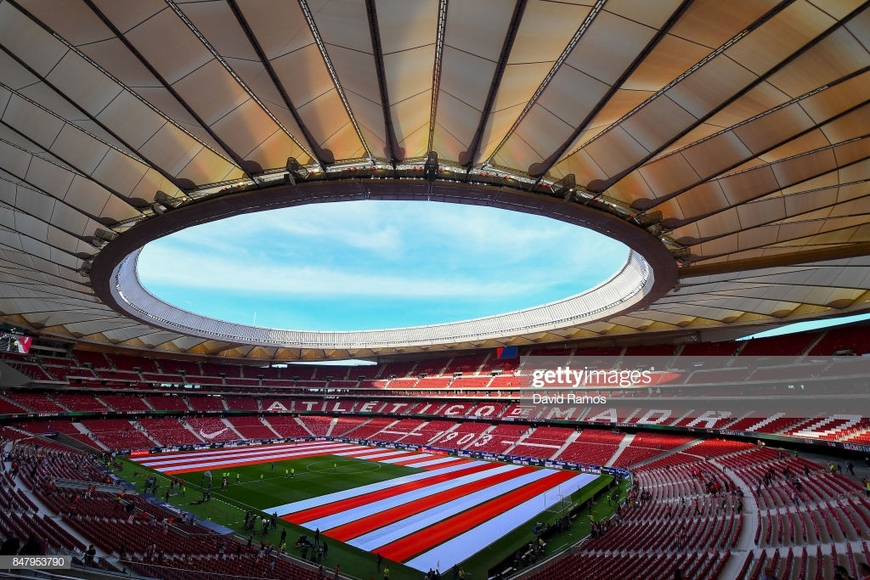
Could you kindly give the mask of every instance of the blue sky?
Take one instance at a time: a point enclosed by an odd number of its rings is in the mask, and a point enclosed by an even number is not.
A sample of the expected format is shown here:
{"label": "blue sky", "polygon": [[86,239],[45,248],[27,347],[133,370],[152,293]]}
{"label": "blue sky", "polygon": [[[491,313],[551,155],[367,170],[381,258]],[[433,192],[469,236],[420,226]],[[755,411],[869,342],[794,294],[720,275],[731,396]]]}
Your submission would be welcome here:
{"label": "blue sky", "polygon": [[240,216],[192,228],[149,244],[140,256],[139,273],[142,284],[158,297],[181,308],[222,320],[268,327],[307,330],[353,330],[390,328],[455,321],[507,312],[562,299],[592,287],[612,276],[625,261],[628,251],[624,245],[594,232],[547,218],[483,207],[427,202],[361,201],[304,206]]}
{"label": "blue sky", "polygon": [[770,337],[812,330],[851,323],[870,319],[870,313],[864,314],[840,317],[826,320],[801,322],[787,325],[776,328],[745,337],[745,339]]}

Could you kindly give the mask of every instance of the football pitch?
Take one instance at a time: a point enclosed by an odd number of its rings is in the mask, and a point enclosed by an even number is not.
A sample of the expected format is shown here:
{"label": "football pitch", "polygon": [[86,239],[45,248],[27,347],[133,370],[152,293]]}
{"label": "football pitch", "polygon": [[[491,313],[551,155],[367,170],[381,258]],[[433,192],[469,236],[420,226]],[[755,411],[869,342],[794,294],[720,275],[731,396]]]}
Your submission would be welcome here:
{"label": "football pitch", "polygon": [[[398,563],[393,578],[406,577],[401,571],[449,570],[455,565],[487,568],[520,547],[536,522],[556,519],[571,501],[589,497],[609,482],[609,477],[592,474],[331,441],[303,442],[155,454],[131,458],[136,464],[185,481],[186,495],[170,497],[172,503],[199,514],[220,515],[215,519],[241,532],[245,510],[253,510],[258,516],[255,530],[277,544],[278,532],[263,534],[259,518],[275,514],[288,529],[288,553],[300,535],[312,536],[317,530],[325,541],[330,540],[330,561],[340,557],[345,570],[360,568],[358,576],[374,571],[372,554],[380,554],[385,561]],[[200,501],[210,483],[211,499],[192,508],[188,505]],[[502,547],[488,554],[500,542]]]}

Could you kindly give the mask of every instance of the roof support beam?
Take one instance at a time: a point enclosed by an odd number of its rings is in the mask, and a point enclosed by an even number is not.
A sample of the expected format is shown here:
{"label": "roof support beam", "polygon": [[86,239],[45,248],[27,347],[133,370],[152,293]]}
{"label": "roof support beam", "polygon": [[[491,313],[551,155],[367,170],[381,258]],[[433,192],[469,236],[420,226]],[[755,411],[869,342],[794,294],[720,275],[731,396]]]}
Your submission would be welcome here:
{"label": "roof support beam", "polygon": [[[601,180],[590,190],[600,194],[626,176],[654,158],[671,145],[702,124],[708,119],[745,95],[804,54],[864,11],[865,7],[862,5],[840,21],[812,39],[798,50],[742,88],[736,92],[685,128],[669,138],[662,144],[615,175],[605,180]],[[763,17],[754,22],[752,26],[739,34],[745,36],[749,32],[758,28],[788,6],[794,2],[790,0],[779,5]],[[618,127],[630,114],[611,125],[609,129]],[[666,91],[667,87],[646,101],[647,103]],[[594,138],[598,138],[606,133],[601,133]]]}
{"label": "roof support beam", "polygon": [[321,168],[334,162],[331,154],[327,154],[319,145],[317,141],[302,119],[279,78],[274,68],[265,53],[261,44],[257,39],[236,0],[227,0],[228,5],[238,21],[240,26],[257,55],[261,64],[279,93],[284,103],[302,132],[305,139],[313,150],[313,155],[315,160]]}
{"label": "roof support beam", "polygon": [[435,129],[439,95],[440,95],[440,82],[443,63],[443,53],[446,30],[446,25],[448,6],[448,0],[440,0],[438,14],[435,53],[433,68],[432,95],[430,109],[430,115],[429,134],[427,144],[427,151],[433,151],[434,135]]}
{"label": "roof support beam", "polygon": [[693,265],[679,270],[679,279],[682,280],[695,277],[746,272],[767,268],[773,268],[807,264],[815,262],[827,261],[859,257],[870,255],[870,242],[863,242],[847,245],[796,252],[792,254],[779,254],[749,259],[729,261],[712,264],[705,264]]}
{"label": "roof support beam", "polygon": [[366,12],[368,17],[372,48],[385,126],[385,141],[388,148],[389,160],[399,162],[404,159],[404,152],[400,150],[393,125],[386,77],[383,51],[381,42],[379,25],[377,13],[376,0],[365,0]]}
{"label": "roof support beam", "polygon": [[82,0],[130,52],[149,72],[161,85],[185,110],[220,146],[230,157],[233,163],[241,169],[247,176],[251,177],[245,160],[214,132],[195,110],[182,97],[160,73],[125,36],[115,25],[99,8],[92,0]]}
{"label": "roof support beam", "polygon": [[517,35],[528,0],[517,0],[496,67],[484,105],[480,115],[479,123],[467,151],[460,153],[459,162],[469,170],[474,166],[479,155],[484,132],[488,122],[510,57],[511,51]]}
{"label": "roof support beam", "polygon": [[613,84],[610,88],[565,141],[544,161],[529,168],[534,177],[542,178],[565,153],[571,145],[587,128],[589,124],[607,104],[651,52],[667,35],[672,28],[685,12],[694,0],[684,0],[638,55]]}

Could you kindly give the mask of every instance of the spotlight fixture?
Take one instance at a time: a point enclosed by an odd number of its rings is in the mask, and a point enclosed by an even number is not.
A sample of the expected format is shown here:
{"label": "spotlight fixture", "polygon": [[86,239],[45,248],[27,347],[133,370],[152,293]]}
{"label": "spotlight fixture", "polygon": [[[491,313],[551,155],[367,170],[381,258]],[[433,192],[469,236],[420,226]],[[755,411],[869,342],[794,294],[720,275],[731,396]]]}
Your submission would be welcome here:
{"label": "spotlight fixture", "polygon": [[84,260],[79,268],[76,272],[80,275],[84,277],[89,276],[92,267],[93,259]]}
{"label": "spotlight fixture", "polygon": [[92,236],[96,239],[105,242],[110,242],[117,238],[118,234],[112,231],[101,228],[97,228]]}
{"label": "spotlight fixture", "polygon": [[162,191],[158,190],[155,195],[154,201],[168,209],[172,209],[176,208],[182,204],[184,200],[182,199],[175,198],[168,194]]}
{"label": "spotlight fixture", "polygon": [[292,185],[296,185],[296,181],[306,179],[310,174],[309,170],[300,164],[296,158],[292,157],[288,157],[285,168],[287,172],[284,176],[285,183]]}
{"label": "spotlight fixture", "polygon": [[633,219],[639,226],[647,228],[655,225],[659,225],[663,218],[663,215],[661,211],[653,211],[651,212],[646,212],[635,215]]}
{"label": "spotlight fixture", "polygon": [[691,259],[690,254],[688,248],[677,248],[670,251],[678,267],[682,268],[691,265]]}
{"label": "spotlight fixture", "polygon": [[566,174],[563,178],[556,182],[550,187],[554,197],[559,197],[566,201],[571,197],[575,190],[576,184],[575,174]]}
{"label": "spotlight fixture", "polygon": [[438,156],[437,152],[431,151],[427,154],[423,169],[425,179],[430,183],[435,181],[439,167]]}

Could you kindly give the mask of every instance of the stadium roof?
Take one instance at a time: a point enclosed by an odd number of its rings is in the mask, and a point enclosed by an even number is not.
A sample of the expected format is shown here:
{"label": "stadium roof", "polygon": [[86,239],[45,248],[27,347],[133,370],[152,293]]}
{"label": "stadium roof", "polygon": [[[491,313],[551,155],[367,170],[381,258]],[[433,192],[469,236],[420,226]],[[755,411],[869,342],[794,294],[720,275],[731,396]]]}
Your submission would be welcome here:
{"label": "stadium roof", "polygon": [[[870,309],[870,8],[854,0],[608,0],[590,1],[494,0],[197,0],[65,0],[0,0],[0,321],[52,338],[109,348],[281,360],[364,357],[399,353],[585,340],[595,345],[617,341],[702,340],[731,337],[767,326]],[[330,338],[215,325],[150,302],[136,286],[130,256],[147,241],[206,219],[294,204],[365,198],[433,200],[520,209],[582,224],[622,239],[635,251],[634,278],[571,311],[549,312],[540,320],[527,313],[419,334]]]}

